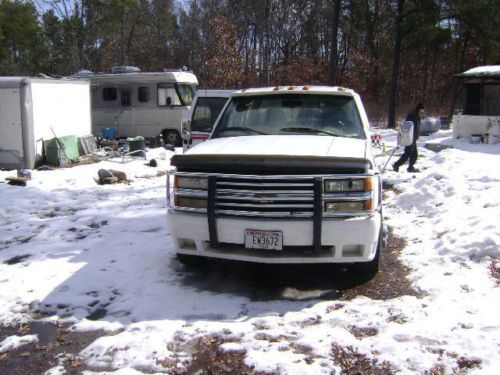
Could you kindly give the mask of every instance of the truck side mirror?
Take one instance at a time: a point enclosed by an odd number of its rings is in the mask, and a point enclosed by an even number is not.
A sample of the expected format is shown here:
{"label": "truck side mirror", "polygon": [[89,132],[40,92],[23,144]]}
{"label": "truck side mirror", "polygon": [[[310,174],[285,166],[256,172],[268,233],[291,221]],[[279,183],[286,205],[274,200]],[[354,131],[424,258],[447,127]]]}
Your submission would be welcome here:
{"label": "truck side mirror", "polygon": [[182,121],[181,132],[181,136],[183,140],[183,152],[185,153],[191,146],[191,144],[190,146],[192,134],[191,133],[191,121],[190,119],[186,119]]}
{"label": "truck side mirror", "polygon": [[185,142],[189,142],[191,139],[191,133],[188,129],[183,127],[181,131],[182,135],[181,133],[182,138]]}
{"label": "truck side mirror", "polygon": [[167,97],[166,102],[166,104],[168,107],[172,106],[172,101],[171,97]]}

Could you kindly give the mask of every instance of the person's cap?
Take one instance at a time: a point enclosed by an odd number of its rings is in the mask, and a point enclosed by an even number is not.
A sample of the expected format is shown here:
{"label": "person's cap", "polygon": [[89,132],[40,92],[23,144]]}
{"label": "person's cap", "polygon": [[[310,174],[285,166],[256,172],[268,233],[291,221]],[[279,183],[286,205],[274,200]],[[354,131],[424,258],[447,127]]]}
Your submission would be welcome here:
{"label": "person's cap", "polygon": [[425,108],[424,104],[423,102],[419,102],[416,107],[417,110],[420,110]]}

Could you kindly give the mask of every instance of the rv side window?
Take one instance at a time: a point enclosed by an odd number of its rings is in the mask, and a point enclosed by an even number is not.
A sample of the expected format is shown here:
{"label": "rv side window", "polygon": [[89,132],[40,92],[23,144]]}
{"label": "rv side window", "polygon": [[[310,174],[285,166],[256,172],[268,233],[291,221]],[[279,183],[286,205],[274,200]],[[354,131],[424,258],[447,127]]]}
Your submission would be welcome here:
{"label": "rv side window", "polygon": [[123,107],[127,107],[131,106],[131,90],[129,89],[122,89],[120,90],[121,106]]}
{"label": "rv side window", "polygon": [[[158,86],[158,106],[180,106],[181,102],[176,90],[173,84],[160,83]],[[170,98],[170,100],[167,99]]]}
{"label": "rv side window", "polygon": [[102,89],[102,96],[104,101],[113,101],[117,99],[117,91],[115,87],[107,87]]}
{"label": "rv side window", "polygon": [[139,87],[138,90],[138,101],[141,102],[149,102],[149,87]]}

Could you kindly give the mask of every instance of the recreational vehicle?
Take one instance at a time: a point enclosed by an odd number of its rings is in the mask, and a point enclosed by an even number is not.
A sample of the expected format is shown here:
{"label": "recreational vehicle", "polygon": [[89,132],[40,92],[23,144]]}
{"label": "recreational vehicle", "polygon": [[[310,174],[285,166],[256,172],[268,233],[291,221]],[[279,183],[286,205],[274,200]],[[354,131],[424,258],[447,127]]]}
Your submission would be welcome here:
{"label": "recreational vehicle", "polygon": [[142,136],[146,138],[156,137],[162,135],[166,143],[178,146],[182,144],[180,133],[182,120],[187,117],[198,83],[196,76],[192,73],[180,70],[166,70],[162,72],[140,72],[138,68],[130,67],[115,67],[112,74],[104,74],[87,72],[78,76],[86,76],[92,83],[92,125],[94,135],[100,136],[104,128],[115,128],[117,137],[125,137]]}
{"label": "recreational vehicle", "polygon": [[57,137],[57,139],[71,138],[77,150],[77,138],[91,135],[90,84],[89,80],[37,78],[33,77],[0,77],[0,168],[8,169],[33,168],[44,157],[44,146],[47,142]]}

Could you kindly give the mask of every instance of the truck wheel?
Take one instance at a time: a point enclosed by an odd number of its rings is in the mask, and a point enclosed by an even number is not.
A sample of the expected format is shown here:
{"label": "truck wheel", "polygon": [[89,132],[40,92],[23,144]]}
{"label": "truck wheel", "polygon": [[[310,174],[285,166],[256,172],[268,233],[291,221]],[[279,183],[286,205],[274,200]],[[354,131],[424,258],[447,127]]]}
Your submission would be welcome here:
{"label": "truck wheel", "polygon": [[201,267],[206,264],[206,260],[202,257],[190,255],[182,254],[177,253],[176,256],[178,260],[178,261],[187,266],[192,267]]}
{"label": "truck wheel", "polygon": [[379,269],[381,254],[383,250],[384,245],[383,230],[381,229],[379,236],[376,253],[374,259],[368,262],[363,262],[357,263],[355,268],[360,277],[365,280],[369,280],[375,276]]}
{"label": "truck wheel", "polygon": [[175,130],[165,130],[162,132],[162,136],[165,144],[170,144],[176,147],[180,147],[182,144],[182,139],[179,133]]}

